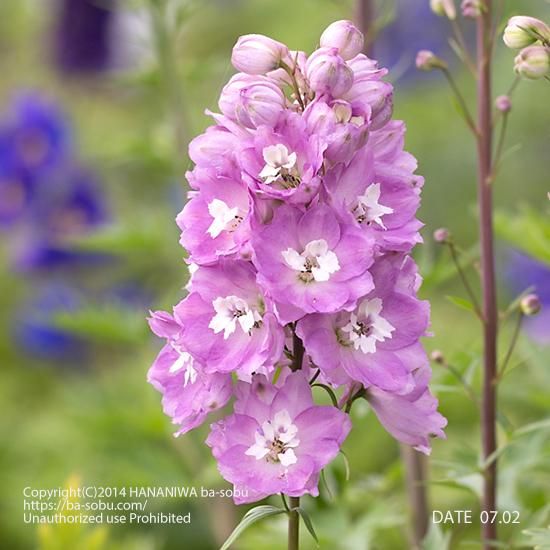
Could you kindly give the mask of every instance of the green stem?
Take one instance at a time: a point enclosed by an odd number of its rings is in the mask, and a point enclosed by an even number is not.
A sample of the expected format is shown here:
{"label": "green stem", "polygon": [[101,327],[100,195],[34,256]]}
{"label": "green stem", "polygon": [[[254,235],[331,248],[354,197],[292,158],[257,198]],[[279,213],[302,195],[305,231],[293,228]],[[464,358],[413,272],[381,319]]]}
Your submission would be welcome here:
{"label": "green stem", "polygon": [[300,517],[298,513],[295,509],[299,507],[300,503],[300,497],[289,497],[289,504],[290,510],[288,513],[288,550],[299,550],[299,527]]}
{"label": "green stem", "polygon": [[468,49],[465,38],[459,23],[456,19],[451,20],[451,25],[457,42],[461,49],[463,53],[464,58],[463,60],[470,72],[475,76],[476,74],[475,65]]}
{"label": "green stem", "polygon": [[450,72],[446,67],[441,68],[444,75],[449,83],[452,90],[458,102],[466,122],[468,126],[475,136],[478,136],[479,134],[477,127],[473,120],[463,96],[455,82]]}
{"label": "green stem", "polygon": [[176,149],[175,154],[177,168],[183,172],[186,153],[187,139],[187,126],[183,94],[180,83],[179,72],[178,72],[173,38],[167,26],[164,2],[152,1],[150,10],[157,57],[165,91],[169,116],[172,122]]}
{"label": "green stem", "polygon": [[512,336],[511,342],[505,357],[499,370],[496,380],[497,383],[502,379],[505,374],[508,365],[510,361],[517,343],[521,328],[523,320],[523,314],[520,312],[518,315],[517,319]]}
{"label": "green stem", "polygon": [[452,242],[448,242],[449,249],[454,263],[458,273],[460,277],[464,287],[470,298],[476,314],[480,320],[483,320],[483,315],[474,292],[470,285],[468,280],[460,264],[456,248]]}

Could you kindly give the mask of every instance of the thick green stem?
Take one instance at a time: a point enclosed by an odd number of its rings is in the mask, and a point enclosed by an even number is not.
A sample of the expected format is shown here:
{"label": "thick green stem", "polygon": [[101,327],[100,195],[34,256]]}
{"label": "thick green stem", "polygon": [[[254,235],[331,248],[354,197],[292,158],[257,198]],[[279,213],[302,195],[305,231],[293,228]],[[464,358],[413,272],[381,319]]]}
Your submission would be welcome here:
{"label": "thick green stem", "polygon": [[289,497],[289,505],[290,511],[288,514],[288,550],[299,550],[299,527],[300,517],[298,513],[295,509],[299,507],[300,503],[300,497]]}

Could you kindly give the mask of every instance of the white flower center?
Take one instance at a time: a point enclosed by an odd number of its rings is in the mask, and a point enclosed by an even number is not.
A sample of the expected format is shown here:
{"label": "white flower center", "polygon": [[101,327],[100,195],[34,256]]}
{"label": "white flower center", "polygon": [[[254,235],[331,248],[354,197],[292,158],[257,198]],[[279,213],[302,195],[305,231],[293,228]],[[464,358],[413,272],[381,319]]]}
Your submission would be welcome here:
{"label": "white flower center", "polygon": [[344,343],[354,346],[355,350],[361,350],[363,354],[376,353],[376,343],[391,338],[392,333],[395,329],[389,322],[380,315],[382,308],[382,300],[378,298],[372,299],[363,301],[355,312],[350,314],[350,319],[348,324],[342,327],[341,331],[346,334]]}
{"label": "white flower center", "polygon": [[236,230],[243,219],[238,207],[231,208],[223,201],[219,199],[213,199],[208,205],[208,210],[213,219],[212,223],[207,230],[208,234],[213,238],[217,237],[224,231],[232,232]]}
{"label": "white flower center", "polygon": [[359,224],[366,222],[368,224],[374,222],[381,226],[384,229],[386,229],[381,219],[383,215],[393,213],[393,209],[389,207],[379,204],[380,192],[380,183],[372,183],[366,190],[364,194],[358,197],[354,207],[352,208],[352,212]]}
{"label": "white flower center", "polygon": [[284,409],[275,414],[273,421],[268,420],[263,423],[260,430],[256,431],[255,436],[255,443],[246,450],[245,454],[254,457],[258,460],[265,459],[269,462],[274,463],[280,463],[284,466],[287,467],[297,462],[297,458],[293,449],[297,448],[300,442],[297,437],[298,431],[297,426],[292,423],[292,420],[287,410]]}
{"label": "white flower center", "polygon": [[258,176],[265,181],[263,183],[270,184],[279,181],[284,188],[297,187],[300,182],[300,177],[296,168],[297,156],[295,152],[290,153],[285,145],[280,144],[268,146],[263,149],[263,157],[266,164]]}
{"label": "white flower center", "polygon": [[281,253],[287,265],[292,269],[300,272],[300,279],[305,282],[310,282],[313,280],[320,282],[329,280],[332,274],[340,270],[339,262],[335,253],[328,248],[328,244],[324,239],[314,240],[309,242],[302,253],[298,253],[295,249],[289,248]]}
{"label": "white flower center", "polygon": [[197,372],[194,366],[194,361],[192,357],[189,353],[182,350],[181,347],[174,343],[171,343],[172,347],[179,355],[176,360],[169,369],[169,373],[173,375],[185,368],[184,379],[184,388],[189,383],[193,384],[196,380],[197,376]]}
{"label": "white flower center", "polygon": [[212,303],[216,314],[210,321],[209,326],[216,334],[224,330],[224,339],[226,339],[235,332],[238,323],[244,333],[249,333],[255,327],[259,326],[262,318],[258,311],[252,309],[245,300],[233,295],[216,298]]}

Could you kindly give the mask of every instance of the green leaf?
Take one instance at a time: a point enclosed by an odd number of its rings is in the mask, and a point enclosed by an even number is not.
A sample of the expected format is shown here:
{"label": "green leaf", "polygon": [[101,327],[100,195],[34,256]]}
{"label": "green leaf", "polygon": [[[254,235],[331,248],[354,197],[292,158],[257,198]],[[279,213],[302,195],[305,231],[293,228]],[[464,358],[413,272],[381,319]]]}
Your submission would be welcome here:
{"label": "green leaf", "polygon": [[102,305],[96,306],[90,305],[74,312],[60,312],[53,317],[53,325],[75,335],[100,344],[130,344],[142,341],[148,334],[147,326],[144,311],[127,309],[113,305]]}
{"label": "green leaf", "polygon": [[343,450],[338,451],[342,456],[344,461],[345,471],[345,480],[349,482],[351,475],[351,470],[349,460],[346,454]]}
{"label": "green leaf", "polygon": [[456,296],[451,296],[447,295],[446,299],[458,307],[475,313],[475,309],[473,305],[469,300]]}
{"label": "green leaf", "polygon": [[422,543],[422,550],[449,550],[451,537],[451,531],[444,532],[438,524],[432,523]]}
{"label": "green leaf", "polygon": [[538,528],[526,530],[522,532],[527,538],[527,544],[532,547],[536,550],[550,550],[550,526],[547,528]]}
{"label": "green leaf", "polygon": [[519,213],[513,216],[503,212],[496,212],[495,217],[495,230],[498,236],[507,241],[514,246],[541,261],[550,264],[550,217],[536,211],[530,207],[522,206]]}
{"label": "green leaf", "polygon": [[313,526],[313,524],[309,515],[302,507],[298,507],[293,509],[300,515],[308,531],[318,545],[319,541]]}
{"label": "green leaf", "polygon": [[284,513],[287,513],[285,509],[269,505],[261,505],[249,510],[224,543],[220,550],[228,550],[231,546],[248,527],[262,519]]}
{"label": "green leaf", "polygon": [[513,435],[514,437],[524,435],[536,431],[543,429],[550,429],[550,417],[542,420],[528,424],[519,428],[515,431]]}

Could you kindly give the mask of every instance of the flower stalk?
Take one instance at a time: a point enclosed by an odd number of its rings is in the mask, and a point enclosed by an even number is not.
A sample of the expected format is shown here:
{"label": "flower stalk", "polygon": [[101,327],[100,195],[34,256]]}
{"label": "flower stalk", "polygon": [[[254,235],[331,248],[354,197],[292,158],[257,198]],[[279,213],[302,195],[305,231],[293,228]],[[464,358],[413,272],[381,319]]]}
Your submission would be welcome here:
{"label": "flower stalk", "polygon": [[[479,224],[483,305],[483,378],[481,419],[482,451],[484,464],[496,449],[496,414],[497,388],[495,382],[497,375],[497,353],[498,319],[495,276],[492,187],[491,183],[492,163],[492,142],[493,132],[491,120],[491,65],[492,43],[492,0],[486,0],[484,9],[477,21],[477,132]],[[484,474],[482,509],[490,513],[496,509],[497,491],[497,460],[487,463]],[[496,522],[487,522],[482,526],[483,548],[489,550],[497,536]]]}
{"label": "flower stalk", "polygon": [[290,510],[288,513],[289,518],[288,523],[288,550],[299,550],[299,524],[300,518],[299,514],[296,510],[300,504],[300,497],[290,497],[289,500]]}

